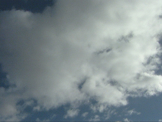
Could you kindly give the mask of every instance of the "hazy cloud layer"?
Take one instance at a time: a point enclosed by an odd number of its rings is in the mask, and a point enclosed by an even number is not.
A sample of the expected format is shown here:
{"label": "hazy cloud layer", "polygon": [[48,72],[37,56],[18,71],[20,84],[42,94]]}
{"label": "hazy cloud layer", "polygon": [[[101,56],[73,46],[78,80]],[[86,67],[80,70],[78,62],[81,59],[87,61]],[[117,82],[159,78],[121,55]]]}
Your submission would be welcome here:
{"label": "hazy cloud layer", "polygon": [[[159,34],[161,34],[162,25],[159,16],[161,13],[161,0],[130,0],[101,0],[59,0],[55,5],[55,7],[48,8],[41,14],[35,14],[17,10],[6,11],[0,13],[0,61],[4,66],[5,71],[9,73],[11,84],[15,84],[16,86],[9,89],[7,91],[0,87],[0,114],[1,120],[8,119],[13,119],[17,116],[18,120],[20,114],[23,110],[18,107],[17,102],[20,100],[26,100],[35,99],[38,103],[37,108],[47,110],[53,108],[55,108],[68,103],[76,105],[76,106],[85,102],[97,101],[98,105],[95,106],[97,110],[103,112],[107,106],[119,106],[128,104],[127,97],[130,96],[140,96],[155,95],[162,91],[162,76],[154,73],[159,68],[161,49],[159,41]],[[78,114],[78,110],[76,111],[69,110],[67,113],[67,117],[72,117]],[[94,119],[100,119],[97,114]]]}

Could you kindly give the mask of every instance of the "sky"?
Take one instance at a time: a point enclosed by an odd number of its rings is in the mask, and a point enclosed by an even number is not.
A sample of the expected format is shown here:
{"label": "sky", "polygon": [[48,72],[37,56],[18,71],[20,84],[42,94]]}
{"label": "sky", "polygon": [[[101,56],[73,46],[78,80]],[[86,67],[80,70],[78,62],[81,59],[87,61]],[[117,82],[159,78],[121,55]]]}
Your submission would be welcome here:
{"label": "sky", "polygon": [[19,122],[29,121],[117,121],[131,122],[136,121],[162,121],[162,52],[162,5],[161,0],[52,0],[0,0],[0,121],[21,121]]}

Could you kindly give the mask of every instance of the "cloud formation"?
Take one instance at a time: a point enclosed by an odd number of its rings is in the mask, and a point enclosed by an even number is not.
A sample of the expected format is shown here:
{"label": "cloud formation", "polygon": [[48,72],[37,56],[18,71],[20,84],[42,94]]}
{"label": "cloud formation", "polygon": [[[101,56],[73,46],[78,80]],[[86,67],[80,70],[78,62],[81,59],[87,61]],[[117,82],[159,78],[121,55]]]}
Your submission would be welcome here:
{"label": "cloud formation", "polygon": [[[161,32],[162,26],[159,17],[161,13],[161,1],[145,0],[134,0],[130,1],[124,0],[119,1],[115,0],[104,0],[100,1],[96,0],[60,0],[52,7],[47,9],[41,14],[34,13],[17,10],[5,11],[0,13],[0,61],[4,66],[5,71],[9,73],[10,77],[10,83],[15,85],[17,87],[12,87],[6,91],[2,87],[0,90],[0,109],[0,116],[2,120],[8,118],[8,116],[13,117],[20,114],[21,112],[17,106],[17,102],[20,100],[24,100],[35,99],[38,103],[39,108],[46,110],[59,107],[68,103],[78,105],[92,100],[96,101],[98,105],[104,105],[105,108],[109,106],[119,106],[128,104],[127,98],[130,96],[134,97],[139,96],[155,95],[162,91],[162,76],[154,73],[159,68],[161,49],[158,36]],[[97,110],[99,110],[104,111],[104,107]],[[75,115],[68,112],[70,116]]]}
{"label": "cloud formation", "polygon": [[65,118],[70,117],[74,117],[78,115],[79,111],[78,109],[70,109],[69,111],[68,109],[66,116],[65,114]]}

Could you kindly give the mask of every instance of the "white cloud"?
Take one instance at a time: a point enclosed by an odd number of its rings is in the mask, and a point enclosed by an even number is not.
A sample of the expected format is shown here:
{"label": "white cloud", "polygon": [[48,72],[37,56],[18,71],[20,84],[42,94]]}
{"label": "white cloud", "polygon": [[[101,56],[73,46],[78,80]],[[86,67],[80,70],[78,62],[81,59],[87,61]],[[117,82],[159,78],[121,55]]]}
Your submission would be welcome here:
{"label": "white cloud", "polygon": [[84,117],[86,117],[88,114],[88,112],[85,112],[81,115]]}
{"label": "white cloud", "polygon": [[109,120],[109,118],[113,115],[117,115],[116,109],[112,110],[111,109],[107,111],[104,113],[104,118],[105,122],[107,120]]}
{"label": "white cloud", "polygon": [[107,110],[108,110],[108,106],[105,104],[99,104],[95,105],[91,104],[90,107],[91,109],[94,113],[99,112],[101,113]]}
{"label": "white cloud", "polygon": [[129,110],[128,110],[126,115],[132,115],[133,114],[140,115],[141,113],[136,111],[133,109]]}
{"label": "white cloud", "polygon": [[49,119],[44,119],[36,118],[36,120],[34,121],[38,122],[42,122],[43,121],[48,122],[53,121],[51,120],[57,116],[58,115],[54,114],[50,117],[47,118]]}
{"label": "white cloud", "polygon": [[99,115],[95,115],[95,116],[88,120],[91,121],[100,121],[100,116]]}
{"label": "white cloud", "polygon": [[162,122],[162,119],[159,119],[159,122]]}
{"label": "white cloud", "polygon": [[16,91],[9,91],[11,90],[6,91],[2,88],[0,88],[0,109],[1,107],[0,112],[0,119],[1,121],[5,121],[7,119],[9,121],[16,121],[20,119],[21,117],[21,119],[25,117],[24,116],[27,114],[21,115],[20,110],[18,110],[19,108],[16,104],[17,99],[19,99],[19,96],[18,96]]}
{"label": "white cloud", "polygon": [[125,117],[124,122],[132,122],[127,118],[126,119]]}
{"label": "white cloud", "polygon": [[[141,96],[150,95],[154,95],[162,91],[162,76],[154,74],[154,72],[157,68],[157,64],[161,61],[157,59],[161,51],[158,41],[157,35],[161,33],[162,26],[161,21],[158,17],[161,13],[161,1],[145,0],[134,0],[130,1],[124,0],[119,1],[115,0],[104,0],[100,1],[96,0],[59,0],[53,8],[49,8],[42,14],[35,14],[28,12],[12,10],[13,11],[0,12],[0,60],[3,64],[5,69],[10,75],[11,83],[15,83],[17,92],[16,93],[10,92],[9,94],[3,91],[0,101],[3,105],[0,113],[5,110],[4,115],[8,116],[16,114],[20,112],[16,105],[19,99],[27,99],[34,98],[42,108],[47,110],[53,108],[55,108],[68,103],[73,104],[78,102],[87,101],[92,99],[97,101],[98,105],[106,105],[97,110],[101,112],[104,111],[104,107],[113,106],[119,106],[128,104],[127,97],[141,95]],[[8,94],[5,98],[3,94]],[[147,63],[149,59],[151,63]],[[82,84],[81,88],[78,87]],[[86,79],[84,83],[82,82]]]}
{"label": "white cloud", "polygon": [[50,122],[50,120],[48,119],[40,120],[42,119],[38,118],[34,121],[38,122],[45,121],[46,122]]}
{"label": "white cloud", "polygon": [[66,116],[65,114],[65,118],[70,117],[72,118],[73,117],[77,116],[79,112],[79,110],[77,109],[70,109],[69,111],[68,109]]}
{"label": "white cloud", "polygon": [[40,106],[36,106],[32,109],[35,111],[40,111],[41,110]]}

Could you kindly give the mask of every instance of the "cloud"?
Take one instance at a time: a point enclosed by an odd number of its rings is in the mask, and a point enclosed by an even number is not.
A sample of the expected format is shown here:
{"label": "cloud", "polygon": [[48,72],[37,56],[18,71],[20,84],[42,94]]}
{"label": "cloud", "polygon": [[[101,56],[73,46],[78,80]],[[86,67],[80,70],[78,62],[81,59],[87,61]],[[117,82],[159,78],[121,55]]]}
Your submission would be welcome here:
{"label": "cloud", "polygon": [[[155,95],[162,91],[162,76],[154,73],[158,69],[157,65],[161,63],[160,58],[161,50],[158,36],[161,32],[162,26],[161,21],[158,17],[161,13],[161,1],[143,0],[144,1],[136,0],[129,1],[125,0],[118,1],[116,0],[104,0],[100,1],[96,0],[59,0],[54,6],[45,10],[42,14],[38,14],[25,11],[15,10],[0,12],[0,61],[4,66],[5,70],[10,74],[10,83],[15,84],[15,88],[11,87],[8,92],[2,89],[0,102],[3,107],[0,111],[5,116],[15,115],[21,112],[16,105],[20,99],[28,100],[32,98],[36,100],[40,108],[35,108],[35,110],[47,110],[61,106],[69,103],[71,104],[82,103],[88,101],[95,100],[97,105],[105,105],[102,107],[128,105],[127,97]],[[100,112],[104,111],[104,108],[100,107]],[[76,115],[67,113],[72,116]]]}
{"label": "cloud", "polygon": [[142,113],[135,111],[133,108],[132,110],[128,110],[126,115],[134,115],[132,114],[140,115]]}
{"label": "cloud", "polygon": [[88,112],[85,112],[81,115],[84,117],[86,117],[88,114]]}
{"label": "cloud", "polygon": [[125,117],[124,122],[132,122],[127,118],[126,119]]}
{"label": "cloud", "polygon": [[36,106],[32,109],[35,111],[40,111],[41,110],[40,106]]}
{"label": "cloud", "polygon": [[79,112],[79,110],[77,109],[70,109],[69,111],[68,109],[66,116],[65,114],[65,118],[70,117],[72,118],[73,117],[77,116]]}
{"label": "cloud", "polygon": [[36,122],[45,121],[50,122],[50,120],[49,119],[41,120],[38,118],[35,120]]}
{"label": "cloud", "polygon": [[90,121],[100,121],[100,116],[99,115],[96,115],[92,118],[88,120]]}
{"label": "cloud", "polygon": [[161,122],[162,120],[160,119],[159,118],[159,122]]}

